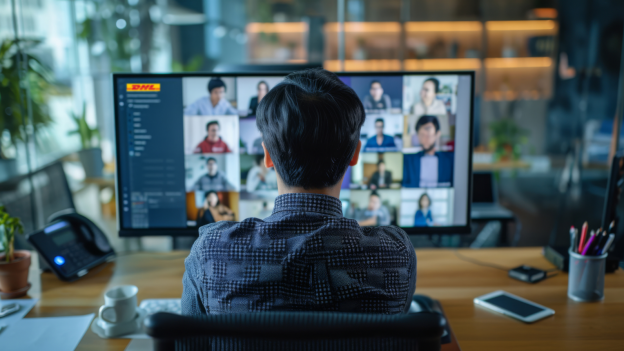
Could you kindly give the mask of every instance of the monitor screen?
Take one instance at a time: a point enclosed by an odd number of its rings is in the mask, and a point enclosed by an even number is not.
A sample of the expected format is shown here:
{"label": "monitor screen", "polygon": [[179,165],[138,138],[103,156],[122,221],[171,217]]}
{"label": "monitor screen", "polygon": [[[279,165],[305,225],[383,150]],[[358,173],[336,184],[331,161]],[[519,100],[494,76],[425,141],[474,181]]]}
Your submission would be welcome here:
{"label": "monitor screen", "polygon": [[[283,80],[284,74],[251,73],[231,74],[219,73],[218,76],[203,74],[114,74],[116,112],[118,217],[120,236],[153,235],[196,235],[199,226],[224,220],[240,221],[250,217],[265,218],[271,214],[277,194],[277,177],[275,169],[263,166],[262,136],[256,125],[255,115],[258,104],[264,95]],[[359,162],[347,169],[340,193],[344,216],[356,220],[362,225],[395,225],[404,228],[409,234],[464,233],[469,232],[470,212],[472,106],[474,85],[474,72],[419,72],[415,73],[339,73],[340,79],[355,91],[365,107],[366,119],[361,130],[362,147]]]}

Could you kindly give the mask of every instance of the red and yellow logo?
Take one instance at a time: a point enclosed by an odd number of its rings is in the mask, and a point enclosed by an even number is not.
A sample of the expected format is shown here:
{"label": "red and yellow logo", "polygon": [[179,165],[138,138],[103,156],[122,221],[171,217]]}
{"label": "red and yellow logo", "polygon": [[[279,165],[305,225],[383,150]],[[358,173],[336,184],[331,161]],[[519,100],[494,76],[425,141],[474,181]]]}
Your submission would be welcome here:
{"label": "red and yellow logo", "polygon": [[138,92],[159,92],[160,90],[160,84],[149,83],[143,84],[145,83],[131,83],[127,84],[127,91]]}

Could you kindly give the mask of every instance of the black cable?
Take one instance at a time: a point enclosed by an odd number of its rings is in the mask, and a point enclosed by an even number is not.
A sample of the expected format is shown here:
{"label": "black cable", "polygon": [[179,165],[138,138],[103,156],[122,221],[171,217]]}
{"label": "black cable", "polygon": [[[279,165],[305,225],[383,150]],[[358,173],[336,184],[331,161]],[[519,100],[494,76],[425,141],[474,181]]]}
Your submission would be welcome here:
{"label": "black cable", "polygon": [[[484,262],[471,258],[465,256],[459,253],[458,250],[453,250],[455,256],[464,261],[472,263],[480,266],[502,270],[508,272],[512,269],[510,268],[504,267],[496,264]],[[545,270],[543,271],[547,274],[545,280],[546,279],[556,276],[559,273],[551,274],[553,275],[548,275],[548,273],[554,272],[559,270],[556,268],[552,268],[554,269]]]}
{"label": "black cable", "polygon": [[455,256],[464,261],[465,261],[481,266],[497,269],[502,270],[507,272],[511,269],[509,268],[494,264],[480,261],[472,258],[467,257],[459,253],[458,250],[453,250]]}

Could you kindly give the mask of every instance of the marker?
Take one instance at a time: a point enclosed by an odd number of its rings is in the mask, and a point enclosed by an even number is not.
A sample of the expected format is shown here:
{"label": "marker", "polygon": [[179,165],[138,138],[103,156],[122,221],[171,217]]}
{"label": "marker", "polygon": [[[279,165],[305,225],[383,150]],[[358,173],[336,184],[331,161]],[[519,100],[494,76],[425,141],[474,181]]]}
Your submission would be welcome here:
{"label": "marker", "polygon": [[608,239],[604,247],[601,251],[600,254],[608,253],[607,252],[610,246],[613,242],[615,237],[615,234],[610,234]]}
{"label": "marker", "polygon": [[578,249],[578,253],[580,253],[582,252],[587,238],[585,237],[587,236],[588,224],[589,223],[585,222],[582,227],[581,232],[581,234]]}
{"label": "marker", "polygon": [[592,231],[590,236],[582,252],[582,255],[586,255],[589,253],[590,249],[590,248],[595,240],[596,236],[594,232]]}

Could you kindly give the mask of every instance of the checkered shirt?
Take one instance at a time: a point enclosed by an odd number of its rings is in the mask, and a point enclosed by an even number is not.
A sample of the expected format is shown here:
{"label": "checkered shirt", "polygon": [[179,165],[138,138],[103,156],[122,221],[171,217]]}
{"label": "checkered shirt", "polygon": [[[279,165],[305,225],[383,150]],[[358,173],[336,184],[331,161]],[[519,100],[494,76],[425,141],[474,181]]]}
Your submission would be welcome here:
{"label": "checkered shirt", "polygon": [[407,234],[395,226],[360,227],[356,221],[343,217],[340,201],[334,197],[316,194],[285,194],[277,197],[272,215],[265,219],[250,218],[240,222],[218,222],[200,227],[200,234],[185,262],[186,270],[183,279],[182,312],[186,315],[200,315],[208,313],[242,313],[262,311],[336,311],[392,314],[405,312],[409,309],[416,282],[416,256]]}

